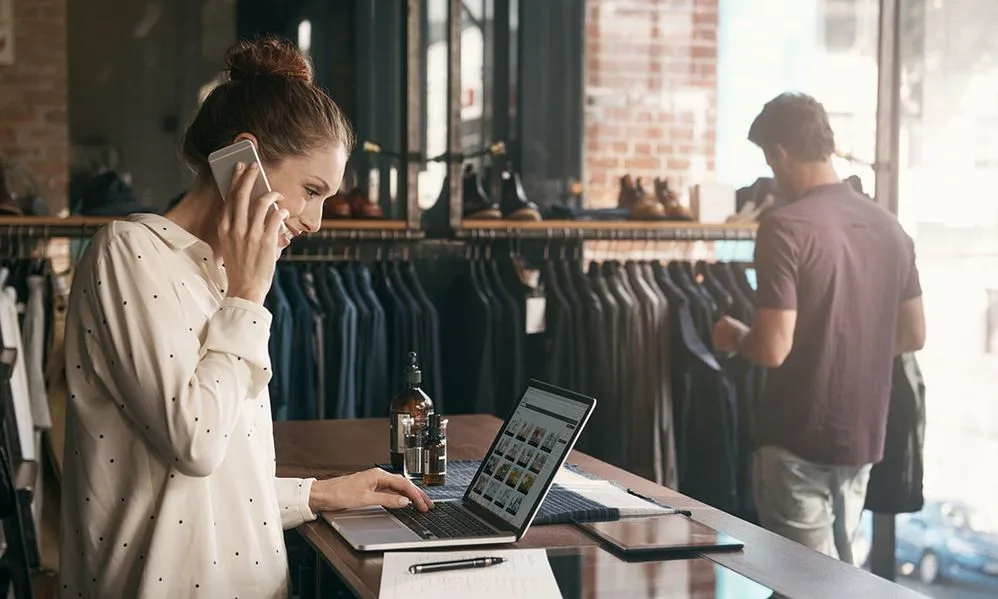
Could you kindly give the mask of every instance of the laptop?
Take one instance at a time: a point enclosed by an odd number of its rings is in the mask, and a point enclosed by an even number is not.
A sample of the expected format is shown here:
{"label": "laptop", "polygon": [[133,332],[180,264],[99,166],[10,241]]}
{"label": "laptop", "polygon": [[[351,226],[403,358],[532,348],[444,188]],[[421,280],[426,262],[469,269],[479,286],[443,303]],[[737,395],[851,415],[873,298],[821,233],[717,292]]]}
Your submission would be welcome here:
{"label": "laptop", "polygon": [[525,535],[559,471],[597,404],[595,399],[532,379],[509,417],[505,420],[480,466],[461,499],[435,502],[435,508],[423,514],[412,506],[401,509],[386,509],[379,506],[322,514],[323,518],[357,551],[375,551],[515,543]]}

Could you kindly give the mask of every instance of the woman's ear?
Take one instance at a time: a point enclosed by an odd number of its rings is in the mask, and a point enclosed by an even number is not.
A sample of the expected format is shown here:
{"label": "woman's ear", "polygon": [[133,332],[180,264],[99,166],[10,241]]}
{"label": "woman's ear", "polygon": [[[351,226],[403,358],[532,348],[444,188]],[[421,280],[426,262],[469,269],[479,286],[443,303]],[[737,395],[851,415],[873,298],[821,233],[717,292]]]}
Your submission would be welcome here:
{"label": "woman's ear", "polygon": [[243,140],[249,140],[253,144],[255,148],[258,153],[260,152],[260,147],[257,138],[253,134],[244,132],[237,135],[234,139],[232,143],[236,143]]}

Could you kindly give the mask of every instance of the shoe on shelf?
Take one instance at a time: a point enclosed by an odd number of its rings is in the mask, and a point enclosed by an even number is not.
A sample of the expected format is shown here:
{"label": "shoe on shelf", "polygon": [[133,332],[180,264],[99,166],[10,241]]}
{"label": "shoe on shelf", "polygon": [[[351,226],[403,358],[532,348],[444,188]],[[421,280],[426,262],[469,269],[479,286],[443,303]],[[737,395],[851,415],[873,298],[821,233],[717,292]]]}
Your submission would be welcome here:
{"label": "shoe on shelf", "polygon": [[618,208],[623,209],[630,210],[637,198],[637,191],[631,175],[625,175],[619,178],[618,203]]}
{"label": "shoe on shelf", "polygon": [[512,171],[512,167],[508,166],[501,173],[502,180],[501,187],[501,210],[503,218],[519,221],[538,221],[542,220],[538,206],[527,198],[518,173]]}
{"label": "shoe on shelf", "polygon": [[347,200],[347,196],[341,192],[338,192],[323,204],[322,219],[342,219],[351,217],[351,209]]}
{"label": "shoe on shelf", "polygon": [[618,195],[618,207],[626,209],[631,220],[662,220],[665,216],[665,211],[662,205],[653,199],[644,191],[640,176],[636,181],[629,175],[625,175],[620,178],[620,189]]}
{"label": "shoe on shelf", "polygon": [[371,202],[368,198],[366,193],[358,187],[353,189],[350,193],[347,201],[352,217],[356,219],[380,219],[384,217],[383,211],[379,204]]}
{"label": "shoe on shelf", "polygon": [[473,165],[465,165],[463,179],[463,218],[469,220],[498,220],[503,217],[498,203],[489,198],[483,187],[480,175],[474,170]]}
{"label": "shoe on shelf", "polygon": [[674,191],[669,188],[669,184],[666,178],[657,178],[653,181],[656,200],[663,206],[666,219],[678,221],[694,221],[691,211],[688,208],[682,205]]}

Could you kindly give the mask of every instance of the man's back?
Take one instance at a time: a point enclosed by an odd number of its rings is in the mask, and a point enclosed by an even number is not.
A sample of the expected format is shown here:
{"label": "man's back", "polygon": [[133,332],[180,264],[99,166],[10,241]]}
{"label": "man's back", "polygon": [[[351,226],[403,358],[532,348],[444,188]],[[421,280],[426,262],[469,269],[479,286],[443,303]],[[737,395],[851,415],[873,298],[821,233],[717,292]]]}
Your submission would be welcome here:
{"label": "man's back", "polygon": [[797,311],[793,347],[782,366],[769,372],[765,393],[756,409],[756,446],[778,445],[811,462],[829,465],[858,465],[874,463],[881,459],[899,303],[920,295],[911,241],[893,216],[844,183],[819,186],[808,191],[796,201],[773,212],[760,225],[756,251],[756,264],[759,276],[758,307]]}

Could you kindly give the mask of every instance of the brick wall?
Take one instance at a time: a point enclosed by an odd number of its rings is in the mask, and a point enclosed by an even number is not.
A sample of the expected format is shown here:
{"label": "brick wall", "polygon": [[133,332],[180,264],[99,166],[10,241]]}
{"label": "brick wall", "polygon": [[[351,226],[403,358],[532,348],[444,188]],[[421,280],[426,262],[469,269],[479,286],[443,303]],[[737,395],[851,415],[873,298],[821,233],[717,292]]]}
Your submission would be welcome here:
{"label": "brick wall", "polygon": [[0,155],[20,160],[35,177],[52,212],[65,208],[68,174],[67,75],[67,0],[14,0],[15,36],[15,65],[0,67]]}
{"label": "brick wall", "polygon": [[619,177],[626,174],[644,178],[646,191],[653,192],[652,179],[665,176],[685,199],[687,187],[708,178],[714,170],[718,0],[587,0],[586,146],[584,157],[587,201],[590,207],[615,206]]}

